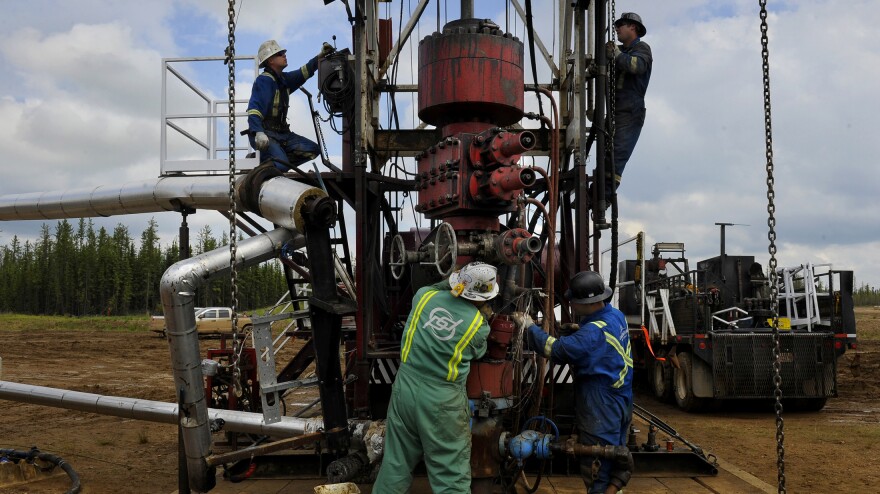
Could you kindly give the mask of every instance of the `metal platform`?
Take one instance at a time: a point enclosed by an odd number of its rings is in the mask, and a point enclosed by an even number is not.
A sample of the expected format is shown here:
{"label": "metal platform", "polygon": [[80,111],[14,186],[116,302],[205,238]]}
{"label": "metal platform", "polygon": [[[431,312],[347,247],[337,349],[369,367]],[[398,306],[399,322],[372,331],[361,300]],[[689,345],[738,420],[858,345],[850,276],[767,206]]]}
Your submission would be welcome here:
{"label": "metal platform", "polygon": [[[639,476],[637,472],[624,492],[642,493],[679,493],[683,494],[696,493],[710,494],[745,493],[776,493],[776,488],[735,466],[718,459],[718,473],[714,476],[685,477]],[[262,494],[308,494],[313,492],[315,487],[326,483],[324,478],[302,476],[304,477],[282,479],[250,480],[234,483],[218,478],[217,487],[210,492],[219,494],[250,494],[258,492]],[[536,493],[541,494],[571,494],[584,492],[584,485],[578,476],[544,476]],[[431,494],[431,490],[426,477],[416,476],[411,494]],[[372,486],[368,484],[358,484],[361,494],[372,494]]]}

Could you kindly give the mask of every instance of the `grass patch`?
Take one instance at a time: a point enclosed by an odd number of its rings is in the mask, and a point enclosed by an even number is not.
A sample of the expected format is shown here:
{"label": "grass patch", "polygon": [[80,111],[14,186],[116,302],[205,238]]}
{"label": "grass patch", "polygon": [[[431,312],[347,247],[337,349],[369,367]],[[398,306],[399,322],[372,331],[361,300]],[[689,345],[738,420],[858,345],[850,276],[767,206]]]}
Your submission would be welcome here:
{"label": "grass patch", "polygon": [[143,429],[138,432],[137,436],[137,440],[138,444],[146,444],[149,442],[149,438],[147,432]]}
{"label": "grass patch", "polygon": [[102,331],[135,332],[147,331],[149,326],[149,316],[84,316],[80,317],[68,316],[42,316],[6,313],[0,313],[0,332],[9,331],[30,331],[53,330],[78,331]]}
{"label": "grass patch", "polygon": [[880,308],[868,307],[855,307],[856,329],[857,336],[859,340],[868,341],[876,341],[880,340]]}

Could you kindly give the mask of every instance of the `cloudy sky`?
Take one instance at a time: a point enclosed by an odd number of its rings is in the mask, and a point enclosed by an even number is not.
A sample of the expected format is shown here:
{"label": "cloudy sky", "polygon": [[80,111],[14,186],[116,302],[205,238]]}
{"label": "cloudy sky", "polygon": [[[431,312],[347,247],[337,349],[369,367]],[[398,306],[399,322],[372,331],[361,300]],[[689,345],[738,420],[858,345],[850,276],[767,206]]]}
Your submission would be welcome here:
{"label": "cloudy sky", "polygon": [[[0,195],[68,189],[156,178],[160,169],[161,62],[163,58],[221,56],[226,45],[226,2],[198,0],[105,1],[32,0],[5,2],[0,29]],[[618,0],[616,12],[636,11],[644,18],[655,60],[648,96],[646,125],[623,181],[620,202],[622,239],[644,229],[650,241],[685,242],[688,257],[695,260],[717,255],[719,248],[718,222],[736,223],[727,230],[727,253],[755,255],[762,263],[768,259],[764,120],[758,6],[755,0]],[[880,50],[869,36],[880,23],[880,3],[872,0],[770,0],[769,28],[779,265],[826,263],[855,271],[857,283],[880,286],[880,182],[880,126],[875,114],[880,107],[874,86],[880,78]],[[350,46],[350,31],[341,1],[325,6],[321,0],[239,0],[236,53],[252,55],[261,41],[272,37],[288,48],[291,66],[303,63],[335,34],[337,47]],[[174,212],[96,219],[98,225],[128,224],[135,238],[152,215],[159,221],[164,244],[176,236],[179,218]],[[503,0],[476,0],[476,13],[525,38],[522,23],[507,14]],[[224,100],[225,67],[184,69],[209,95]],[[38,235],[40,221],[0,223],[0,244]],[[549,1],[535,0],[536,28],[547,46],[552,44],[555,19]],[[209,224],[217,234],[229,226],[218,213],[202,211],[188,219],[193,232]],[[418,39],[437,29],[437,5],[432,2],[413,38]],[[242,61],[238,67],[238,97],[247,99],[254,68]],[[409,84],[416,60],[405,50],[397,82]],[[457,17],[459,0],[440,4],[441,24]],[[305,113],[308,104],[301,94],[292,99],[291,115]],[[330,154],[339,155],[339,138],[325,125]],[[400,0],[381,8],[399,26]],[[292,120],[296,131],[313,138],[308,119]],[[404,123],[415,120],[409,100],[400,101]],[[403,0],[404,23],[417,0]],[[305,86],[316,95],[314,78]]]}

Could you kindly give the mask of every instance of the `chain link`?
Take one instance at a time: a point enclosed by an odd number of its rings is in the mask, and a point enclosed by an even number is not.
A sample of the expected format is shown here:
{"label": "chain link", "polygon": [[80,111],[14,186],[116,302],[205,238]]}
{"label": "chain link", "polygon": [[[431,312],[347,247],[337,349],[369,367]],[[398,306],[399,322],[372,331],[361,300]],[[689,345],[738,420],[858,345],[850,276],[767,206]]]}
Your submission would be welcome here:
{"label": "chain link", "polygon": [[784,429],[781,382],[781,357],[778,308],[778,286],[776,234],[774,175],[772,136],[768,36],[766,0],[759,0],[761,24],[760,28],[761,32],[764,109],[766,157],[767,187],[768,236],[769,244],[768,251],[770,255],[769,268],[769,276],[772,317],[773,351],[773,372],[776,424],[776,439],[778,482],[777,488],[779,493],[785,493]]}
{"label": "chain link", "polygon": [[239,357],[243,344],[240,340],[238,329],[238,315],[237,310],[238,304],[236,260],[237,256],[237,222],[235,196],[235,182],[236,166],[235,153],[236,141],[235,130],[236,126],[235,85],[235,26],[236,22],[235,7],[235,0],[228,0],[228,45],[226,51],[226,63],[228,67],[228,87],[229,167],[229,204],[230,256],[231,304],[231,328],[233,336],[233,379],[236,394],[240,392],[240,372]]}
{"label": "chain link", "polygon": [[[613,149],[613,143],[615,132],[615,110],[616,88],[617,84],[616,77],[616,64],[613,58],[609,64],[609,83],[608,87],[609,99],[609,127],[610,129],[608,141],[611,149]],[[614,23],[616,19],[616,5],[614,0],[611,0],[611,17],[608,26],[610,34],[610,40],[616,44],[616,31],[614,27]]]}

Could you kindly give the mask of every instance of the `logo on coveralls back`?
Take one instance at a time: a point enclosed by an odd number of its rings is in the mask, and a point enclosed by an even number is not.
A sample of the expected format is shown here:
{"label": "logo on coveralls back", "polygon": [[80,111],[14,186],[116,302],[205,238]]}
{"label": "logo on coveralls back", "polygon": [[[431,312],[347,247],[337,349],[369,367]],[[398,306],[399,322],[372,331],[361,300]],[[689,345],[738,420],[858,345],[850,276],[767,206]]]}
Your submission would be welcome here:
{"label": "logo on coveralls back", "polygon": [[455,320],[453,315],[449,311],[439,306],[430,312],[429,319],[424,326],[430,329],[435,338],[441,341],[446,341],[452,338],[455,334],[455,330],[464,320]]}

